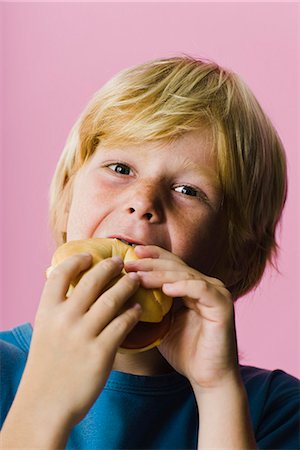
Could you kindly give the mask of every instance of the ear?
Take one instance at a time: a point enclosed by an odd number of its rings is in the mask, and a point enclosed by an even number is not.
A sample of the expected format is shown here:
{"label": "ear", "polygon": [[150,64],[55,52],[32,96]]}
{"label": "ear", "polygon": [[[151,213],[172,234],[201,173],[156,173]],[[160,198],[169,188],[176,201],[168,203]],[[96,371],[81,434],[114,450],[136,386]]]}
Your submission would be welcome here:
{"label": "ear", "polygon": [[69,214],[69,209],[67,209],[62,212],[60,227],[60,228],[64,234],[65,232],[66,234],[68,221]]}
{"label": "ear", "polygon": [[67,184],[62,192],[58,201],[56,210],[57,212],[57,217],[56,228],[58,232],[59,237],[66,243],[66,237],[68,221],[72,198],[72,191],[71,186]]}

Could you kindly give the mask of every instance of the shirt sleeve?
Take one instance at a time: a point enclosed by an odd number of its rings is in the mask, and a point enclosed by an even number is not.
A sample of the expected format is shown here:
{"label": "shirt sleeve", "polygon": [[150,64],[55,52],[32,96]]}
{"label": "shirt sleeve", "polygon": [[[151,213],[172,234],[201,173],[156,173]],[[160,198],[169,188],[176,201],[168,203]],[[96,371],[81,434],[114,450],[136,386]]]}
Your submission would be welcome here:
{"label": "shirt sleeve", "polygon": [[266,396],[259,423],[256,432],[257,445],[259,449],[286,450],[291,449],[295,450],[300,449],[300,384],[299,380],[279,370],[275,370],[271,375],[268,385],[268,392]]}
{"label": "shirt sleeve", "polygon": [[13,344],[0,339],[0,429],[1,429],[15,396],[21,379],[26,362],[26,354],[14,345]]}

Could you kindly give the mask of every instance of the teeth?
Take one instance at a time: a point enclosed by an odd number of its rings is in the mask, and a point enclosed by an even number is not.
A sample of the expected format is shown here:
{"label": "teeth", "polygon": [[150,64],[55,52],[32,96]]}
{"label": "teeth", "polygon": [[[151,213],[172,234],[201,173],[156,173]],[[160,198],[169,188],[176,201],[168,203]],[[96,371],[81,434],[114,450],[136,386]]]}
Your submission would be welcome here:
{"label": "teeth", "polygon": [[120,239],[119,240],[124,243],[133,247],[135,247],[137,244],[127,242],[126,240]]}

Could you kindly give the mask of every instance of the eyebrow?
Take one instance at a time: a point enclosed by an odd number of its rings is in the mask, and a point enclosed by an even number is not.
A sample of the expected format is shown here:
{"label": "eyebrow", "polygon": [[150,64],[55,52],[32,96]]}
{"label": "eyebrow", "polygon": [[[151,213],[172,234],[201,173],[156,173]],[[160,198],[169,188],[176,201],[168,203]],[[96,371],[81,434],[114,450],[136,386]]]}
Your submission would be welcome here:
{"label": "eyebrow", "polygon": [[221,185],[220,180],[218,175],[214,170],[209,168],[206,166],[201,166],[186,158],[182,163],[182,168],[192,172],[198,175],[203,176],[209,180],[215,188],[220,189]]}
{"label": "eyebrow", "polygon": [[[192,161],[186,157],[182,160],[178,162],[180,162],[180,167],[188,172],[189,171],[200,176],[204,177],[209,180],[209,181],[212,185],[214,188],[220,190],[221,186],[220,180],[218,175],[215,171],[211,169],[206,166],[201,166],[198,164],[196,164]],[[106,148],[104,145],[101,149],[107,152],[109,152],[112,150],[119,151],[129,154],[127,153],[127,149],[120,147],[112,149],[110,148]]]}

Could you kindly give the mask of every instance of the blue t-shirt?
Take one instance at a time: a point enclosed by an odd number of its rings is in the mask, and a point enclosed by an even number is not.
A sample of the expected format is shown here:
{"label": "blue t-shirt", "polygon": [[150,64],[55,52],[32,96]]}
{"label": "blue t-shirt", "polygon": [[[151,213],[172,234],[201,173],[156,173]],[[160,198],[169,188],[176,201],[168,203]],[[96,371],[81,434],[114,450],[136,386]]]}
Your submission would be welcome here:
{"label": "blue t-shirt", "polygon": [[[142,376],[112,371],[102,392],[86,416],[72,431],[68,440],[67,449],[87,450],[154,449],[176,449],[180,450],[197,449],[197,442],[199,422],[198,410],[192,389],[187,379],[176,372],[157,376]],[[300,449],[299,433],[300,413],[300,381],[280,370],[270,371],[248,366],[240,366],[241,375],[247,392],[253,427],[259,449]],[[1,427],[9,410],[21,379],[29,350],[33,327],[28,323],[0,334],[1,366]]]}

